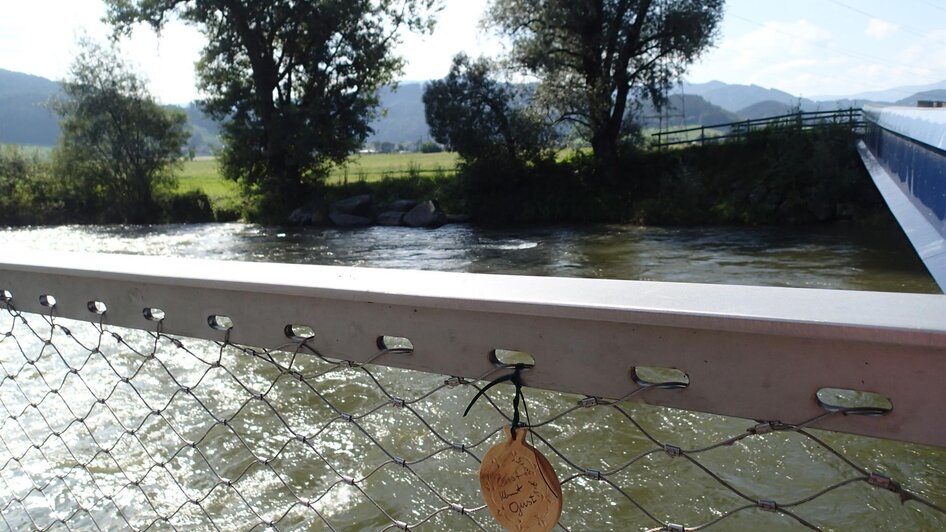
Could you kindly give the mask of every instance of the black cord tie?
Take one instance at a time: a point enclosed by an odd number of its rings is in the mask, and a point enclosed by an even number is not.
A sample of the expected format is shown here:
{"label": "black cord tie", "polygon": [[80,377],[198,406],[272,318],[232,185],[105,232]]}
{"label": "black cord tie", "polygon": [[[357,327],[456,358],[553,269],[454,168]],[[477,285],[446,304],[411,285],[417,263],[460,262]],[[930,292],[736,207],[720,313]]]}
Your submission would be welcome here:
{"label": "black cord tie", "polygon": [[523,399],[522,390],[521,370],[527,367],[525,364],[520,363],[513,366],[514,370],[512,373],[501,376],[495,379],[478,391],[469,404],[464,412],[463,416],[465,417],[476,402],[486,391],[497,384],[507,381],[511,381],[515,387],[515,393],[513,401],[513,414],[510,432],[514,440],[516,435],[516,430],[520,423],[519,403],[521,398]]}

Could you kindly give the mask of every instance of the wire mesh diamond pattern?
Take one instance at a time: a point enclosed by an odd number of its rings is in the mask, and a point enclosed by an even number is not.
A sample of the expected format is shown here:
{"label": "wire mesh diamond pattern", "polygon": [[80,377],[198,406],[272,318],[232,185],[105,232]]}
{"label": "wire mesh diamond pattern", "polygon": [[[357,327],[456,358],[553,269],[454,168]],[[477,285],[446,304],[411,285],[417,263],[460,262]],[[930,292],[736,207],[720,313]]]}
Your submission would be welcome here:
{"label": "wire mesh diamond pattern", "polygon": [[[479,490],[478,471],[483,454],[503,437],[503,427],[511,421],[512,387],[496,386],[462,418],[463,408],[486,381],[509,371],[499,367],[473,380],[386,367],[393,357],[411,356],[409,349],[380,349],[365,364],[325,358],[304,338],[266,349],[232,344],[225,329],[217,341],[173,337],[163,333],[159,320],[149,332],[108,326],[107,313],[90,322],[57,319],[53,305],[48,315],[24,314],[8,300],[0,317],[0,516],[8,529],[153,529],[496,530]],[[562,482],[565,506],[558,530],[652,529],[656,530],[749,529],[946,528],[946,450],[869,439],[808,429],[805,423],[758,422],[655,407],[631,401],[649,392],[629,381],[628,395],[616,401],[526,388],[531,442],[550,459]]]}

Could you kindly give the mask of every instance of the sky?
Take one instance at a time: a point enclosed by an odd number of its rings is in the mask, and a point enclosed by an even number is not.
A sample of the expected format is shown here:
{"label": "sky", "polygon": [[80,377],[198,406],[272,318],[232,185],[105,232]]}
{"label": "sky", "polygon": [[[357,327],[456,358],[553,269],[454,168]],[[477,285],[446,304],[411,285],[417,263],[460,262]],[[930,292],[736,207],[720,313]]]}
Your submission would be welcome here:
{"label": "sky", "polygon": [[[685,78],[691,82],[719,81],[777,88],[802,97],[838,96],[905,85],[919,85],[946,81],[946,0],[728,0],[716,45],[691,66]],[[100,21],[106,11],[101,0],[0,0],[0,68],[62,80],[77,49],[76,40],[84,35],[104,41],[110,30]],[[423,37],[405,34],[397,51],[408,60],[402,80],[427,80],[446,76],[452,57],[461,50],[472,56],[501,54],[502,42],[478,25],[488,0],[446,0],[434,34]],[[195,28],[172,22],[158,39],[148,28],[137,29],[131,38],[120,42],[124,55],[149,79],[152,92],[164,103],[185,103],[197,98],[193,68],[205,40]]]}

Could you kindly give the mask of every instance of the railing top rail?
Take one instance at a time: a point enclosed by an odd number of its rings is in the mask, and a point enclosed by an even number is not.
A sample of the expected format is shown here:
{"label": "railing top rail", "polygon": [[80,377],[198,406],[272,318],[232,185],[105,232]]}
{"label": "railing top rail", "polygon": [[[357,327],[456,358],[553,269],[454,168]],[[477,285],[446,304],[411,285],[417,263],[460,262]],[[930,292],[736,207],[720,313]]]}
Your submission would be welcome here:
{"label": "railing top rail", "polygon": [[852,107],[838,110],[797,112],[763,118],[747,119],[723,123],[690,127],[686,129],[679,129],[654,132],[652,136],[660,136],[697,131],[707,129],[726,128],[734,126],[766,124],[791,119],[799,119],[806,120],[827,117],[845,117],[852,116],[861,112],[860,108]]}
{"label": "railing top rail", "polygon": [[865,119],[887,130],[925,145],[929,148],[941,153],[946,153],[946,108],[928,108],[869,105],[864,108]]}
{"label": "railing top rail", "polygon": [[[651,390],[645,395],[649,403],[760,420],[806,421],[824,413],[814,396],[823,387],[877,392],[891,398],[896,408],[887,416],[868,420],[854,416],[831,416],[815,423],[822,428],[946,446],[946,429],[940,422],[946,391],[939,380],[946,372],[946,296],[764,287],[536,277],[237,262],[118,255],[6,250],[0,261],[0,290],[10,291],[16,310],[94,321],[89,301],[104,302],[108,324],[208,339],[257,346],[285,345],[290,325],[309,325],[316,334],[308,343],[326,356],[359,362],[371,359],[382,336],[409,338],[415,347],[410,355],[385,355],[380,364],[475,379],[495,369],[494,349],[532,352],[537,362],[525,378],[527,386],[608,398],[624,397],[637,386],[630,374],[638,366],[677,368],[690,376],[687,390]],[[234,326],[225,333],[208,325],[211,316],[230,317]],[[144,309],[162,309],[160,324]],[[41,302],[43,294],[55,297],[54,308]]]}
{"label": "railing top rail", "polygon": [[43,272],[82,278],[115,279],[151,285],[220,289],[252,293],[277,294],[381,304],[408,305],[455,310],[500,312],[548,317],[691,327],[765,333],[778,329],[781,333],[806,337],[856,339],[868,337],[883,343],[928,345],[946,348],[946,296],[938,295],[753,286],[506,275],[209,260],[165,257],[21,250],[11,257],[0,258],[0,271]]}

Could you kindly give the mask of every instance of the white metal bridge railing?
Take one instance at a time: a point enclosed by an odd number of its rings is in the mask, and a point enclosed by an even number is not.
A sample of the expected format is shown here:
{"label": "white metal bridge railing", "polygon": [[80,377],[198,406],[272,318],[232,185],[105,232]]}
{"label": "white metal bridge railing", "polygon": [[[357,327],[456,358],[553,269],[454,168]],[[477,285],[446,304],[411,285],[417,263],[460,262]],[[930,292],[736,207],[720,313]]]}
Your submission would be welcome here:
{"label": "white metal bridge railing", "polygon": [[510,387],[496,387],[463,418],[462,411],[484,382],[509,372],[506,362],[530,360],[523,377],[533,444],[549,458],[563,484],[565,508],[557,527],[568,530],[654,529],[687,530],[716,525],[723,529],[943,528],[946,524],[946,427],[941,422],[946,391],[939,381],[946,372],[945,296],[439,273],[16,251],[7,251],[0,264],[0,520],[10,529],[254,529],[496,529],[480,495],[477,473],[481,459],[510,421]]}

